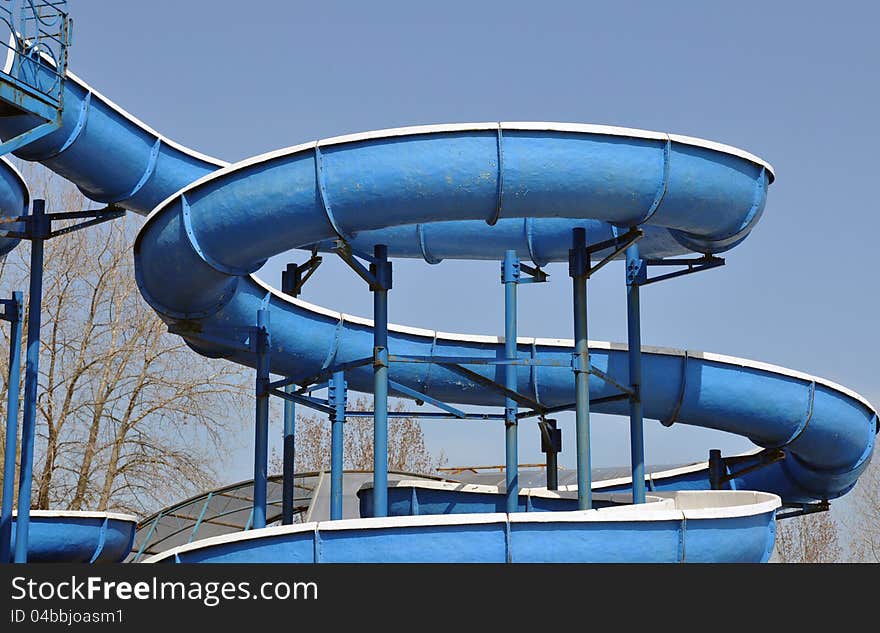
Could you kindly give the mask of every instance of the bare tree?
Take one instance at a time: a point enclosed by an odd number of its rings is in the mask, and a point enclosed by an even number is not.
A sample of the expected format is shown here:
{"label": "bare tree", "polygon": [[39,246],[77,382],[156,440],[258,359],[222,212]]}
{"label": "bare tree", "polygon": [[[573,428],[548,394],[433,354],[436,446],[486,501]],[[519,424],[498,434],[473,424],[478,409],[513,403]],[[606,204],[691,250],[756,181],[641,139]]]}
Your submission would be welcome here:
{"label": "bare tree", "polygon": [[[182,339],[167,333],[166,327],[140,296],[135,281],[131,247],[139,222],[129,217],[52,239],[46,243],[38,408],[38,430],[34,476],[34,503],[37,508],[120,510],[143,512],[215,484],[213,467],[223,435],[239,426],[247,378],[244,369],[227,361],[206,359],[187,348]],[[26,177],[36,196],[46,198],[48,211],[87,209],[88,202],[75,188],[40,167],[28,167]],[[0,294],[27,287],[29,246],[25,242],[0,265]],[[8,364],[8,330],[3,329],[5,344],[0,352],[0,367]],[[1,407],[6,405],[4,388]]]}
{"label": "bare tree", "polygon": [[[419,474],[432,474],[446,463],[446,457],[441,453],[435,456],[427,449],[422,428],[417,418],[389,418],[388,427],[388,469]],[[331,430],[329,419],[315,414],[297,415],[296,433],[295,470],[299,473],[330,469]],[[373,418],[353,418],[346,419],[343,445],[344,468],[354,470],[373,470]],[[372,411],[372,398],[361,396],[352,404],[351,409],[358,411]],[[281,459],[277,454],[272,457],[271,468],[277,472],[281,471]],[[390,408],[398,412],[406,410],[406,403],[398,401]]]}
{"label": "bare tree", "polygon": [[850,526],[853,537],[853,548],[854,560],[868,562],[880,562],[880,459],[875,458],[861,476],[858,483],[853,492],[853,504],[852,511],[847,517],[846,521]]}
{"label": "bare tree", "polygon": [[837,523],[828,511],[777,521],[776,551],[780,562],[797,563],[828,563],[841,561],[842,553]]}

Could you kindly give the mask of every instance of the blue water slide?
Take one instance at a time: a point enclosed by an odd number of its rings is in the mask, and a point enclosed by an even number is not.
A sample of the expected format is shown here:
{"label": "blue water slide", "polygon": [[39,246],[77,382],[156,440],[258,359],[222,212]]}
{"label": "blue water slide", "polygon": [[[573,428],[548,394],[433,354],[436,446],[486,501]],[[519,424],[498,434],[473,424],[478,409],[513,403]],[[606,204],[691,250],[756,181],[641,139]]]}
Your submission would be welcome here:
{"label": "blue water slide", "polygon": [[[641,254],[648,258],[727,251],[746,238],[760,217],[774,176],[771,165],[741,150],[707,141],[663,133],[588,125],[549,123],[485,123],[406,128],[340,137],[291,147],[229,165],[175,144],[140,122],[71,74],[65,85],[63,124],[60,130],[16,152],[21,158],[41,162],[77,185],[88,197],[149,215],[135,246],[136,271],[143,296],[164,320],[186,334],[188,344],[201,353],[254,367],[255,357],[236,342],[224,343],[211,333],[233,333],[255,325],[258,308],[269,306],[272,332],[271,370],[278,375],[307,377],[332,364],[372,356],[372,322],[285,297],[252,276],[268,258],[293,248],[327,248],[332,240],[343,239],[364,248],[381,241],[397,257],[496,259],[508,248],[539,264],[566,259],[572,227],[585,226],[592,244],[638,225],[645,231]],[[754,361],[686,350],[644,348],[642,399],[646,417],[737,433],[761,446],[783,449],[785,459],[739,477],[737,488],[773,492],[789,503],[834,498],[850,490],[870,459],[878,426],[876,409],[858,394],[824,379]],[[517,387],[549,407],[572,404],[571,340],[519,339],[519,355],[560,360],[561,367],[519,367]],[[395,354],[504,357],[503,341],[499,337],[452,334],[392,325],[388,348]],[[389,377],[398,383],[443,401],[480,405],[503,405],[502,398],[437,365],[393,364]],[[627,347],[592,341],[591,362],[619,382],[628,384]],[[352,389],[370,391],[372,369],[361,367],[346,375]],[[0,120],[0,137],[8,137],[31,124],[23,120]],[[614,394],[613,388],[591,375],[590,392],[595,399]],[[626,415],[625,402],[598,404],[593,411]],[[502,367],[472,366],[486,377],[503,381]]]}

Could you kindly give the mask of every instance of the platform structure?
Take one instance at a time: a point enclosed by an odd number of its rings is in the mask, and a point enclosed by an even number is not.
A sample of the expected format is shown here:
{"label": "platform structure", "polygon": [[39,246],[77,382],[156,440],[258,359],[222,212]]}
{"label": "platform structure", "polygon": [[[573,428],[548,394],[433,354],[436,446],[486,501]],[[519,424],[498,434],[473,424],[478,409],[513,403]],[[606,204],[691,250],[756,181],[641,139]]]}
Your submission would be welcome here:
{"label": "platform structure", "polygon": [[0,74],[0,117],[26,118],[30,121],[13,136],[4,139],[0,146],[0,155],[14,151],[51,133],[60,128],[63,105],[64,83],[67,74],[68,52],[72,23],[69,17],[66,0],[1,0],[0,5],[0,55],[4,61]]}

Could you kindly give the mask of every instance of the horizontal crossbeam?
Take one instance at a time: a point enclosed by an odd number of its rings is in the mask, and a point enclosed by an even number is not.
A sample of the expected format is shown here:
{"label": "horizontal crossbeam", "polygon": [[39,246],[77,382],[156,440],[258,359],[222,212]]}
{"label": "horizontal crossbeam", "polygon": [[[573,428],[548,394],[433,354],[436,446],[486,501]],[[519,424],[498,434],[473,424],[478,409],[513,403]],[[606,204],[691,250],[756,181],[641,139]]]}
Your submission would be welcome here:
{"label": "horizontal crossbeam", "polygon": [[[518,413],[516,418],[522,419],[551,414],[554,413],[573,410],[576,405],[575,401],[568,404],[545,408],[543,411],[527,411]],[[590,403],[591,407],[605,403],[629,399],[629,394],[616,394],[614,395],[590,399]]]}
{"label": "horizontal crossbeam", "polygon": [[815,503],[807,503],[797,504],[783,503],[782,509],[777,511],[776,516],[776,520],[781,520],[830,510],[830,504],[826,499]]}
{"label": "horizontal crossbeam", "polygon": [[443,365],[505,365],[528,366],[570,367],[570,359],[547,359],[525,358],[512,359],[498,358],[473,357],[403,355],[388,355],[389,362],[408,363],[425,363]]}
{"label": "horizontal crossbeam", "polygon": [[[102,209],[67,212],[47,213],[40,216],[27,215],[4,219],[4,223],[17,222],[25,223],[25,231],[8,231],[7,237],[29,240],[36,239],[47,239],[74,232],[88,227],[93,226],[124,216],[127,211],[112,205]],[[90,218],[84,222],[55,230],[51,230],[51,222],[64,220]]]}
{"label": "horizontal crossbeam", "polygon": [[[452,415],[447,413],[433,412],[409,411],[388,411],[388,418],[411,418],[449,420],[467,420],[479,421],[498,420],[500,421],[505,419],[504,414],[477,413],[464,413],[462,417]],[[355,418],[368,418],[374,416],[374,412],[370,411],[346,411],[346,417]]]}

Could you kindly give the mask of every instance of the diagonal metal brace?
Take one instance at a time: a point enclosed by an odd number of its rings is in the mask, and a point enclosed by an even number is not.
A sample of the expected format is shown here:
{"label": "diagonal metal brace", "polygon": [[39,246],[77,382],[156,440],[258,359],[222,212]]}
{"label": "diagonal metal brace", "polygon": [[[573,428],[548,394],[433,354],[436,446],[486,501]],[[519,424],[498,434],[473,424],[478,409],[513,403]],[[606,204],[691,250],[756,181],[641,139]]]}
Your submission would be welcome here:
{"label": "diagonal metal brace", "polygon": [[[371,290],[390,290],[390,271],[381,271],[378,275],[375,269],[378,266],[390,267],[390,262],[378,262],[375,258],[363,253],[353,250],[349,244],[340,241],[333,251],[359,276],[368,283]],[[369,269],[360,262],[358,258],[363,259],[371,263]],[[383,283],[385,279],[389,280]]]}
{"label": "diagonal metal brace", "polygon": [[318,268],[323,261],[322,257],[313,251],[311,258],[302,264],[289,263],[284,271],[282,271],[281,292],[290,296],[295,297],[299,296],[305,284]]}
{"label": "diagonal metal brace", "polygon": [[[764,450],[756,454],[735,456],[723,458],[720,451],[715,449],[710,451],[709,462],[708,466],[711,489],[721,489],[722,485],[746,474],[765,467],[785,459],[786,455],[783,449],[772,448]],[[750,464],[745,467],[735,471],[731,467],[742,464]]]}
{"label": "diagonal metal brace", "polygon": [[293,394],[280,389],[269,388],[270,394],[292,402],[297,403],[330,415],[335,413],[335,408],[329,406],[328,401],[311,397]]}
{"label": "diagonal metal brace", "polygon": [[590,255],[608,248],[614,248],[611,252],[596,264],[591,266],[586,274],[588,278],[623,253],[631,245],[637,242],[644,236],[644,232],[635,226],[625,233],[612,239],[597,243],[587,248],[587,253]]}
{"label": "diagonal metal brace", "polygon": [[725,259],[708,254],[698,258],[643,259],[645,267],[658,266],[685,266],[685,269],[663,274],[652,278],[647,276],[647,270],[645,271],[643,279],[634,281],[639,285],[642,286],[669,279],[707,270],[725,265]]}
{"label": "diagonal metal brace", "polygon": [[636,394],[632,389],[621,384],[599,369],[594,365],[589,363],[586,368],[583,367],[580,354],[573,353],[571,360],[571,367],[574,372],[585,372],[595,376],[601,380],[614,387],[628,397],[632,397]]}
{"label": "diagonal metal brace", "polygon": [[401,393],[405,395],[413,398],[419,401],[426,402],[451,414],[457,418],[465,419],[466,413],[450,405],[410,388],[395,381],[389,380],[389,386]]}
{"label": "diagonal metal brace", "polygon": [[[67,212],[48,213],[37,215],[27,215],[5,219],[3,223],[20,222],[26,226],[24,231],[8,231],[7,237],[29,240],[34,239],[47,239],[66,234],[99,224],[124,216],[127,211],[114,205],[110,205],[102,209]],[[55,230],[51,229],[52,221],[89,218],[84,222]]]}
{"label": "diagonal metal brace", "polygon": [[591,364],[588,372],[610,385],[614,387],[629,397],[633,397],[636,395],[634,390],[619,383],[603,372]]}
{"label": "diagonal metal brace", "polygon": [[535,401],[513,390],[508,389],[504,386],[478,373],[456,364],[444,364],[445,368],[464,377],[478,385],[494,390],[515,401],[517,404],[531,408],[541,412],[545,411],[546,407]]}
{"label": "diagonal metal brace", "polygon": [[519,267],[521,271],[527,273],[528,277],[521,277],[517,280],[517,284],[543,283],[548,281],[549,273],[541,269],[540,266],[534,267],[519,262]]}

